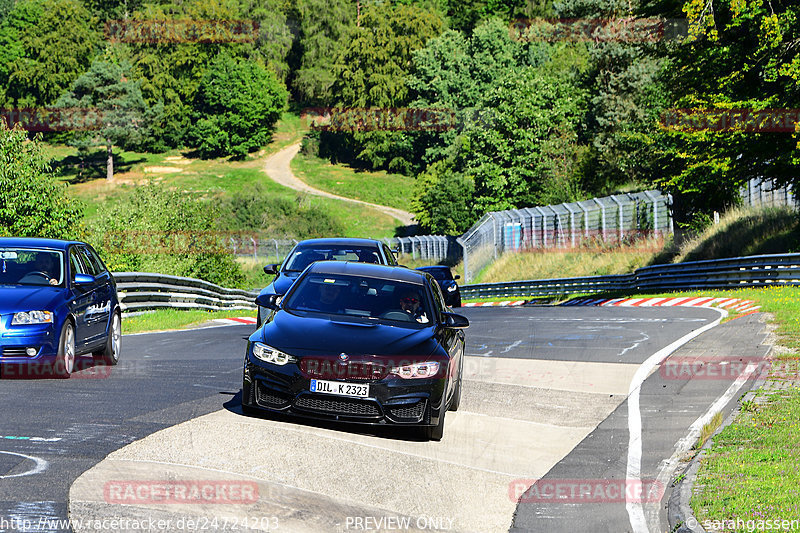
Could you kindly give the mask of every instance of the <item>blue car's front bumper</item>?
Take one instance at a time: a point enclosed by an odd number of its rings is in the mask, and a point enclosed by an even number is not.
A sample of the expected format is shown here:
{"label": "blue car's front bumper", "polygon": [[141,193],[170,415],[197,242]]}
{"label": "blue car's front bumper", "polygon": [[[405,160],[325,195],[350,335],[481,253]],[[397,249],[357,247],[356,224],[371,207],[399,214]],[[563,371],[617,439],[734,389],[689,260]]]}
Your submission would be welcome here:
{"label": "blue car's front bumper", "polygon": [[[58,350],[58,337],[55,332],[55,324],[11,325],[13,315],[9,314],[0,316],[0,363],[4,365],[11,364],[25,364],[52,363],[56,358]],[[34,355],[28,355],[30,349]]]}

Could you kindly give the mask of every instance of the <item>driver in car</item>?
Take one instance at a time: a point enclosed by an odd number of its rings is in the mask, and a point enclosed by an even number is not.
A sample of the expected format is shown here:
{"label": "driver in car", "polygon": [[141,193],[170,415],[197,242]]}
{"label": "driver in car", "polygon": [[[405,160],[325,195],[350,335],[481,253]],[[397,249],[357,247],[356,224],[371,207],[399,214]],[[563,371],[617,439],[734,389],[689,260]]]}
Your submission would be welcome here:
{"label": "driver in car", "polygon": [[408,314],[411,318],[420,323],[428,323],[429,321],[421,305],[422,300],[420,294],[415,291],[408,291],[403,294],[400,299],[400,306],[403,311]]}
{"label": "driver in car", "polygon": [[339,313],[343,310],[344,306],[341,300],[342,287],[333,283],[326,283],[322,282],[319,287],[319,299],[316,306],[315,306],[319,311],[331,313]]}
{"label": "driver in car", "polygon": [[58,285],[58,278],[53,274],[58,272],[57,262],[54,261],[50,253],[38,253],[35,259],[33,269],[27,276],[38,272],[47,277],[49,285]]}

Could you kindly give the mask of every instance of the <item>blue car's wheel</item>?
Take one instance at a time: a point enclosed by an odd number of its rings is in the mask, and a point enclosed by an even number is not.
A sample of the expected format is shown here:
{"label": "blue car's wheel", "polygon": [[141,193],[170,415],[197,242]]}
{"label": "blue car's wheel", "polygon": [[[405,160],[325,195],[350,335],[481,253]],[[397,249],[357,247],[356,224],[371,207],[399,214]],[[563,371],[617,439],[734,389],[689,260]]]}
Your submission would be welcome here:
{"label": "blue car's wheel", "polygon": [[75,335],[74,327],[70,321],[66,320],[62,328],[61,334],[59,338],[59,347],[57,357],[54,363],[54,373],[57,377],[64,378],[69,378],[74,368],[76,356]]}
{"label": "blue car's wheel", "polygon": [[93,353],[93,357],[100,359],[105,364],[110,366],[117,365],[120,357],[121,343],[121,319],[119,313],[114,313],[109,329],[109,334],[103,351]]}

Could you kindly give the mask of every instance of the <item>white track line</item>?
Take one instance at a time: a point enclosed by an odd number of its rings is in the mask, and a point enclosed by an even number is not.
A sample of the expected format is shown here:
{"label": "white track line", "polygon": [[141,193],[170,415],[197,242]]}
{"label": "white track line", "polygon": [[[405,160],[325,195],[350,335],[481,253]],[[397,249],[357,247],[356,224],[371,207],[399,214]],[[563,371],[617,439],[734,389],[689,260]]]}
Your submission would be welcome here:
{"label": "white track line", "polygon": [[[673,474],[681,457],[692,447],[699,437],[703,427],[708,424],[715,414],[723,409],[738,392],[751,375],[758,367],[750,362],[745,369],[721,396],[710,406],[708,410],[695,421],[689,428],[688,434],[676,443],[674,454],[661,467],[656,478],[656,482],[651,486],[651,491],[657,490],[661,487],[666,487],[669,479]],[[655,505],[651,505],[647,512],[648,518],[649,532],[661,532],[659,515],[660,502]],[[646,501],[652,502],[651,498],[642,498]]]}
{"label": "white track line", "polygon": [[[630,384],[628,399],[628,416],[629,438],[626,474],[626,483],[641,483],[642,435],[642,423],[640,405],[640,387],[650,374],[666,357],[685,344],[696,337],[716,326],[727,316],[727,312],[717,308],[711,308],[720,313],[720,317],[715,321],[689,333],[653,354],[639,366]],[[647,521],[642,503],[633,501],[632,495],[626,493],[626,508],[632,528],[635,533],[648,533]]]}

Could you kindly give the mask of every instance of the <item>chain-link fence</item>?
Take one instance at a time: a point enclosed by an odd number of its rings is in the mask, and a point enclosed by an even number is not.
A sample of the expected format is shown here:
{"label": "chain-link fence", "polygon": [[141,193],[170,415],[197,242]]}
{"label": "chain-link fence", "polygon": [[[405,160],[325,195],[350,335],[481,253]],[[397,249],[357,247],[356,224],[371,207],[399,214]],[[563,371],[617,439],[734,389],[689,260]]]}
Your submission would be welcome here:
{"label": "chain-link fence", "polygon": [[753,207],[765,206],[776,207],[789,206],[800,210],[800,199],[795,195],[791,185],[777,186],[773,180],[763,180],[754,178],[749,180],[746,186],[741,189],[741,194],[743,205]]}
{"label": "chain-link fence", "polygon": [[[393,238],[386,238],[382,239],[391,249],[398,250],[400,255],[407,255],[414,259],[435,262],[446,262],[456,263],[461,257],[461,247],[456,241],[455,237],[431,235]],[[239,257],[248,257],[265,263],[282,261],[298,241],[294,240],[264,239],[245,235],[227,236],[226,244],[233,254]]]}
{"label": "chain-link fence", "polygon": [[671,202],[671,197],[655,190],[622,194],[570,203],[487,213],[469,230],[456,240],[463,246],[465,283],[474,280],[478,272],[504,252],[546,248],[577,248],[593,244],[621,244],[634,241],[644,236],[658,236],[673,232],[672,219],[668,207]]}
{"label": "chain-link fence", "polygon": [[460,260],[462,253],[460,244],[457,243],[456,237],[436,235],[404,237],[390,239],[385,239],[392,249],[398,249],[401,255],[411,255],[412,259],[428,260],[434,262],[447,262],[454,264]]}

